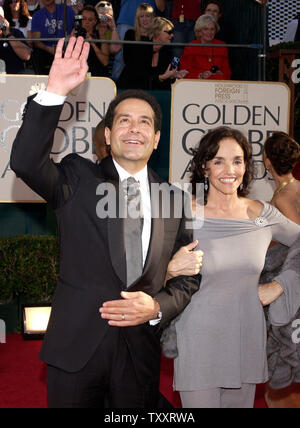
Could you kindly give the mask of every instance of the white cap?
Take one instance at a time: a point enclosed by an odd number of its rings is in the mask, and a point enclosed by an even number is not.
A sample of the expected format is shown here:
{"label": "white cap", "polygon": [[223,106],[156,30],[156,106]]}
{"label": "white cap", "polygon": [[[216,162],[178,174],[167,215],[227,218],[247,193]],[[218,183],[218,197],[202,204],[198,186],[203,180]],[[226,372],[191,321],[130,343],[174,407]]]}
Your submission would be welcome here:
{"label": "white cap", "polygon": [[4,16],[4,12],[2,7],[0,5],[0,14],[3,18]]}

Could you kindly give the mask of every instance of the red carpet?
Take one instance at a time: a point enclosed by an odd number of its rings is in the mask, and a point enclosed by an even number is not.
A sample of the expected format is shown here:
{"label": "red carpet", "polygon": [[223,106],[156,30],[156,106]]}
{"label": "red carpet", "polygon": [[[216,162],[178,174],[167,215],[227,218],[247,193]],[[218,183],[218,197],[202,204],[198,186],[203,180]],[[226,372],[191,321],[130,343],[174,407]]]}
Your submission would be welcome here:
{"label": "red carpet", "polygon": [[[0,408],[47,408],[46,379],[46,368],[44,363],[39,360],[38,356],[41,346],[41,341],[23,341],[21,334],[12,334],[7,336],[7,344],[0,344]],[[179,394],[172,391],[172,386],[173,366],[172,361],[163,357],[162,359],[161,380],[160,391],[174,407],[181,407]],[[255,404],[255,408],[268,408],[264,399],[264,385],[258,385]]]}

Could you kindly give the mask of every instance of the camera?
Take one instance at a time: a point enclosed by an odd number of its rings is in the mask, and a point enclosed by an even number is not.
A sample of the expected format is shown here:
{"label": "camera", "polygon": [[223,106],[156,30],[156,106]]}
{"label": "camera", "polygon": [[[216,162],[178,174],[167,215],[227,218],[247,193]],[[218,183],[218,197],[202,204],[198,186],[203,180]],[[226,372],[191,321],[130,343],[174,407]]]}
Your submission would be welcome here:
{"label": "camera", "polygon": [[81,15],[76,15],[74,18],[74,23],[75,37],[77,37],[81,36],[84,38],[86,37],[87,33],[86,29],[83,28],[82,25],[83,16]]}
{"label": "camera", "polygon": [[4,33],[5,32],[7,28],[5,24],[1,22],[0,23],[0,31],[1,29]]}
{"label": "camera", "polygon": [[180,58],[178,57],[174,57],[171,62],[171,65],[170,70],[172,70],[176,68],[179,68],[180,62]]}
{"label": "camera", "polygon": [[103,14],[99,14],[98,17],[99,15],[99,21],[102,22],[107,22],[108,21],[108,17],[107,16]]}
{"label": "camera", "polygon": [[211,73],[215,74],[219,69],[219,67],[217,66],[212,66],[210,70],[211,72]]}

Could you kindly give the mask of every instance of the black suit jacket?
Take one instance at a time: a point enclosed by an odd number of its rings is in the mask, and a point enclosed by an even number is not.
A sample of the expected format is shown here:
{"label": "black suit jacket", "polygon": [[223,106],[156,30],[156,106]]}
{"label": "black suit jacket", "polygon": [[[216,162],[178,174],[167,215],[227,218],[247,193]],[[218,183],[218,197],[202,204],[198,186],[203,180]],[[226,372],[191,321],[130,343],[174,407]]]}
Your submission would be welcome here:
{"label": "black suit jacket", "polygon": [[[68,155],[59,164],[55,164],[49,157],[53,142],[54,133],[63,106],[44,107],[32,101],[26,110],[23,123],[18,133],[12,149],[11,168],[35,191],[54,207],[59,227],[60,249],[60,269],[58,283],[52,304],[52,312],[40,357],[47,363],[70,372],[78,371],[85,365],[101,342],[110,327],[100,316],[99,309],[103,302],[120,298],[120,291],[126,289],[126,269],[125,250],[123,240],[123,220],[119,218],[108,218],[100,219],[97,215],[97,205],[103,196],[97,194],[98,184],[109,183],[118,191],[119,177],[111,157],[104,159],[100,164],[96,164],[75,154]],[[192,241],[192,231],[185,228],[185,218],[162,218],[161,203],[153,203],[152,210],[155,218],[152,219],[152,233],[147,257],[142,277],[132,285],[131,290],[140,290],[156,298],[160,304],[163,315],[162,325],[166,324],[188,304],[192,295],[199,287],[199,276],[191,277],[181,277],[171,280],[164,287],[164,280],[168,263],[172,255],[179,247]],[[147,323],[140,326],[121,329],[141,371],[150,369],[155,352],[158,358],[159,353],[157,329]],[[150,184],[164,182],[149,168],[148,173]],[[179,189],[173,191],[178,195]],[[170,196],[173,202],[174,194]]]}

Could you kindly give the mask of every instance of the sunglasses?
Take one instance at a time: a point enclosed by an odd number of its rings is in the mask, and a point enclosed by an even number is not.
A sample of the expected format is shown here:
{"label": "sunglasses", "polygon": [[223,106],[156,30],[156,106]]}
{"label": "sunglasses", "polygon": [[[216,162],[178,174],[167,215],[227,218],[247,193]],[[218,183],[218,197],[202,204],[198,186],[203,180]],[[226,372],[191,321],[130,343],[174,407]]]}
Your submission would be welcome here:
{"label": "sunglasses", "polygon": [[111,3],[109,2],[101,2],[99,3],[98,3],[97,7],[103,7],[101,8],[107,7],[111,7]]}
{"label": "sunglasses", "polygon": [[168,31],[166,30],[162,31],[168,34],[169,35],[175,34],[174,33],[174,29],[169,30]]}

